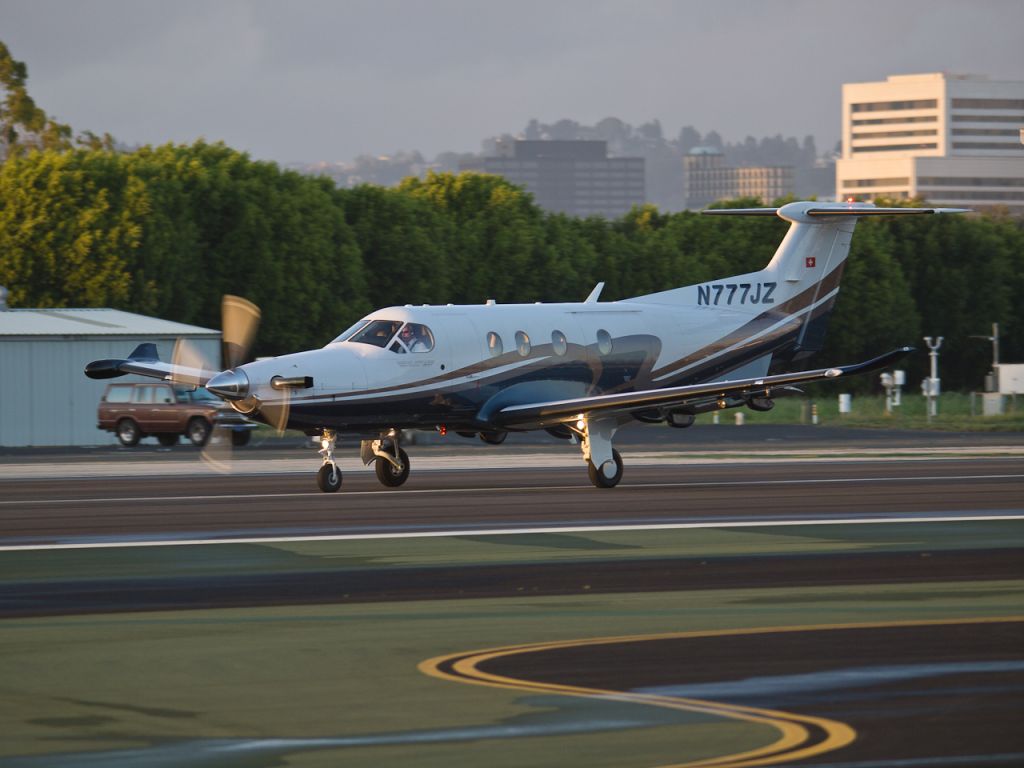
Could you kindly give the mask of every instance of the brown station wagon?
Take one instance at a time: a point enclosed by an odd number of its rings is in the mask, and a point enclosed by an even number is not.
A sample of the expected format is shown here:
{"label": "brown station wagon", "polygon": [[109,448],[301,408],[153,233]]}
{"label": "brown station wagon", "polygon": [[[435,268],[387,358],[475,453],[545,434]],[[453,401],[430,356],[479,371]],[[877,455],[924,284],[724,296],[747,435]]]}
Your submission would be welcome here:
{"label": "brown station wagon", "polygon": [[233,410],[221,400],[203,388],[193,388],[157,382],[159,383],[113,383],[108,386],[98,406],[98,428],[115,433],[124,446],[134,446],[144,437],[153,435],[165,446],[174,446],[183,434],[196,446],[205,446],[214,428],[230,430],[232,445],[241,446],[247,444],[256,425]]}

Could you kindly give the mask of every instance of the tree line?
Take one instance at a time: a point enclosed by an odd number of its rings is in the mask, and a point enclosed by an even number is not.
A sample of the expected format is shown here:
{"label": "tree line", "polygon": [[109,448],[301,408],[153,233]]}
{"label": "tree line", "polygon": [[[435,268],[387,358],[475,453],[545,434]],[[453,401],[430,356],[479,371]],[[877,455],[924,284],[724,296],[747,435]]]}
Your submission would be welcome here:
{"label": "tree line", "polygon": [[[639,207],[618,219],[575,218],[540,210],[527,192],[494,175],[441,173],[406,179],[393,189],[369,185],[340,190],[328,179],[300,175],[217,144],[201,142],[117,152],[101,147],[55,148],[13,153],[0,166],[0,283],[8,288],[11,307],[112,307],[211,328],[219,327],[219,300],[224,292],[247,296],[264,309],[256,354],[277,354],[324,344],[371,309],[404,303],[581,301],[598,281],[607,283],[601,300],[613,300],[760,269],[767,263],[788,227],[782,220],[661,212],[653,206]],[[921,335],[943,335],[942,376],[946,388],[978,388],[989,367],[991,346],[968,336],[988,333],[994,321],[1003,329],[1002,358],[1024,361],[1024,232],[1021,220],[1000,214],[868,220],[860,221],[824,350],[811,363],[817,365],[860,361],[905,343],[921,347]],[[919,354],[908,363],[912,382],[925,375],[927,355]]]}

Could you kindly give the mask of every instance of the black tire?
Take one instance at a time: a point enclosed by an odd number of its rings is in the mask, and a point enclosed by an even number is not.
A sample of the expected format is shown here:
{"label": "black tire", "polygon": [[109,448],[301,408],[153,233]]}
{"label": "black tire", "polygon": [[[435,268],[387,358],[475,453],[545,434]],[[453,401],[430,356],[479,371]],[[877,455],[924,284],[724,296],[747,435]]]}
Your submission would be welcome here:
{"label": "black tire", "polygon": [[177,444],[179,440],[179,435],[175,433],[165,433],[156,435],[161,446],[167,447],[171,447]]}
{"label": "black tire", "polygon": [[188,423],[186,430],[186,436],[193,445],[197,447],[203,447],[208,441],[212,431],[210,423],[205,419],[201,417],[193,417]]}
{"label": "black tire", "polygon": [[386,459],[377,456],[375,463],[375,471],[378,479],[385,487],[398,487],[405,483],[409,475],[410,469],[409,457],[405,451],[399,447],[398,452],[398,458],[403,467],[401,471],[396,470],[394,466]]}
{"label": "black tire", "polygon": [[613,449],[612,453],[614,462],[616,466],[616,473],[610,478],[605,476],[603,472],[590,461],[587,462],[589,477],[594,486],[600,488],[611,488],[616,486],[622,478],[624,466],[621,456],[618,451]]}
{"label": "black tire", "polygon": [[480,439],[484,442],[491,445],[500,445],[506,440],[508,433],[505,431],[493,431],[489,432],[483,432],[479,433]]}
{"label": "black tire", "polygon": [[341,488],[342,482],[342,471],[334,464],[329,463],[322,465],[317,475],[317,484],[321,491],[329,493],[336,492]]}
{"label": "black tire", "polygon": [[135,421],[128,418],[118,421],[116,429],[116,434],[121,444],[126,447],[132,447],[137,445],[142,436],[141,431]]}
{"label": "black tire", "polygon": [[231,442],[234,447],[242,447],[248,445],[251,439],[251,434],[252,430],[247,429],[245,430],[233,430],[231,433]]}

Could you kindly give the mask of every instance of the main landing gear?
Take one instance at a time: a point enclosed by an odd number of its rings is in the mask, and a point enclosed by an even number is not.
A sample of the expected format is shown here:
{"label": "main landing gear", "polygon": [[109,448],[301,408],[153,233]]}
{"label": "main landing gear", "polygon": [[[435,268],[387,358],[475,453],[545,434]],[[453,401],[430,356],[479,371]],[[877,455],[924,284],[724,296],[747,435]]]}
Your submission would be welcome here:
{"label": "main landing gear", "polygon": [[624,463],[618,451],[612,448],[612,440],[620,424],[616,419],[608,417],[602,418],[593,418],[586,415],[583,415],[574,423],[564,425],[579,439],[583,459],[587,464],[589,479],[597,488],[613,488],[619,483],[623,475]]}
{"label": "main landing gear", "polygon": [[[375,439],[362,441],[360,454],[364,464],[374,463],[375,473],[382,485],[391,488],[399,487],[407,480],[410,470],[410,461],[407,453],[400,445],[400,432],[394,428]],[[320,454],[323,458],[323,463],[318,472],[317,479],[318,486],[322,492],[336,492],[342,486],[342,473],[334,458],[334,451],[337,435],[334,430],[325,429],[322,433]]]}

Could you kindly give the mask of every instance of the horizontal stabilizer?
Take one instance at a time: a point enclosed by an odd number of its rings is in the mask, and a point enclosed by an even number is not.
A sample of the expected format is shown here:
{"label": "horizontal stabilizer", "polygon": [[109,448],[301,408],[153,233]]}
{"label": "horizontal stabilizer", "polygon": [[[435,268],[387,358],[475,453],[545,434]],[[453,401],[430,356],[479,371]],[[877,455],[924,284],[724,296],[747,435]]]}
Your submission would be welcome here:
{"label": "horizontal stabilizer", "polygon": [[736,208],[708,209],[700,212],[705,215],[777,216],[789,220],[799,220],[803,217],[849,217],[917,215],[967,213],[971,209],[949,208],[921,208],[901,207],[879,208],[870,203],[830,203],[798,202],[785,205],[779,208]]}
{"label": "horizontal stabilizer", "polygon": [[182,384],[203,386],[217,372],[189,366],[176,365],[161,361],[155,343],[141,343],[133,350],[127,359],[107,359],[90,362],[85,367],[85,376],[94,379],[105,379],[118,377],[128,374],[132,374],[150,377]]}

